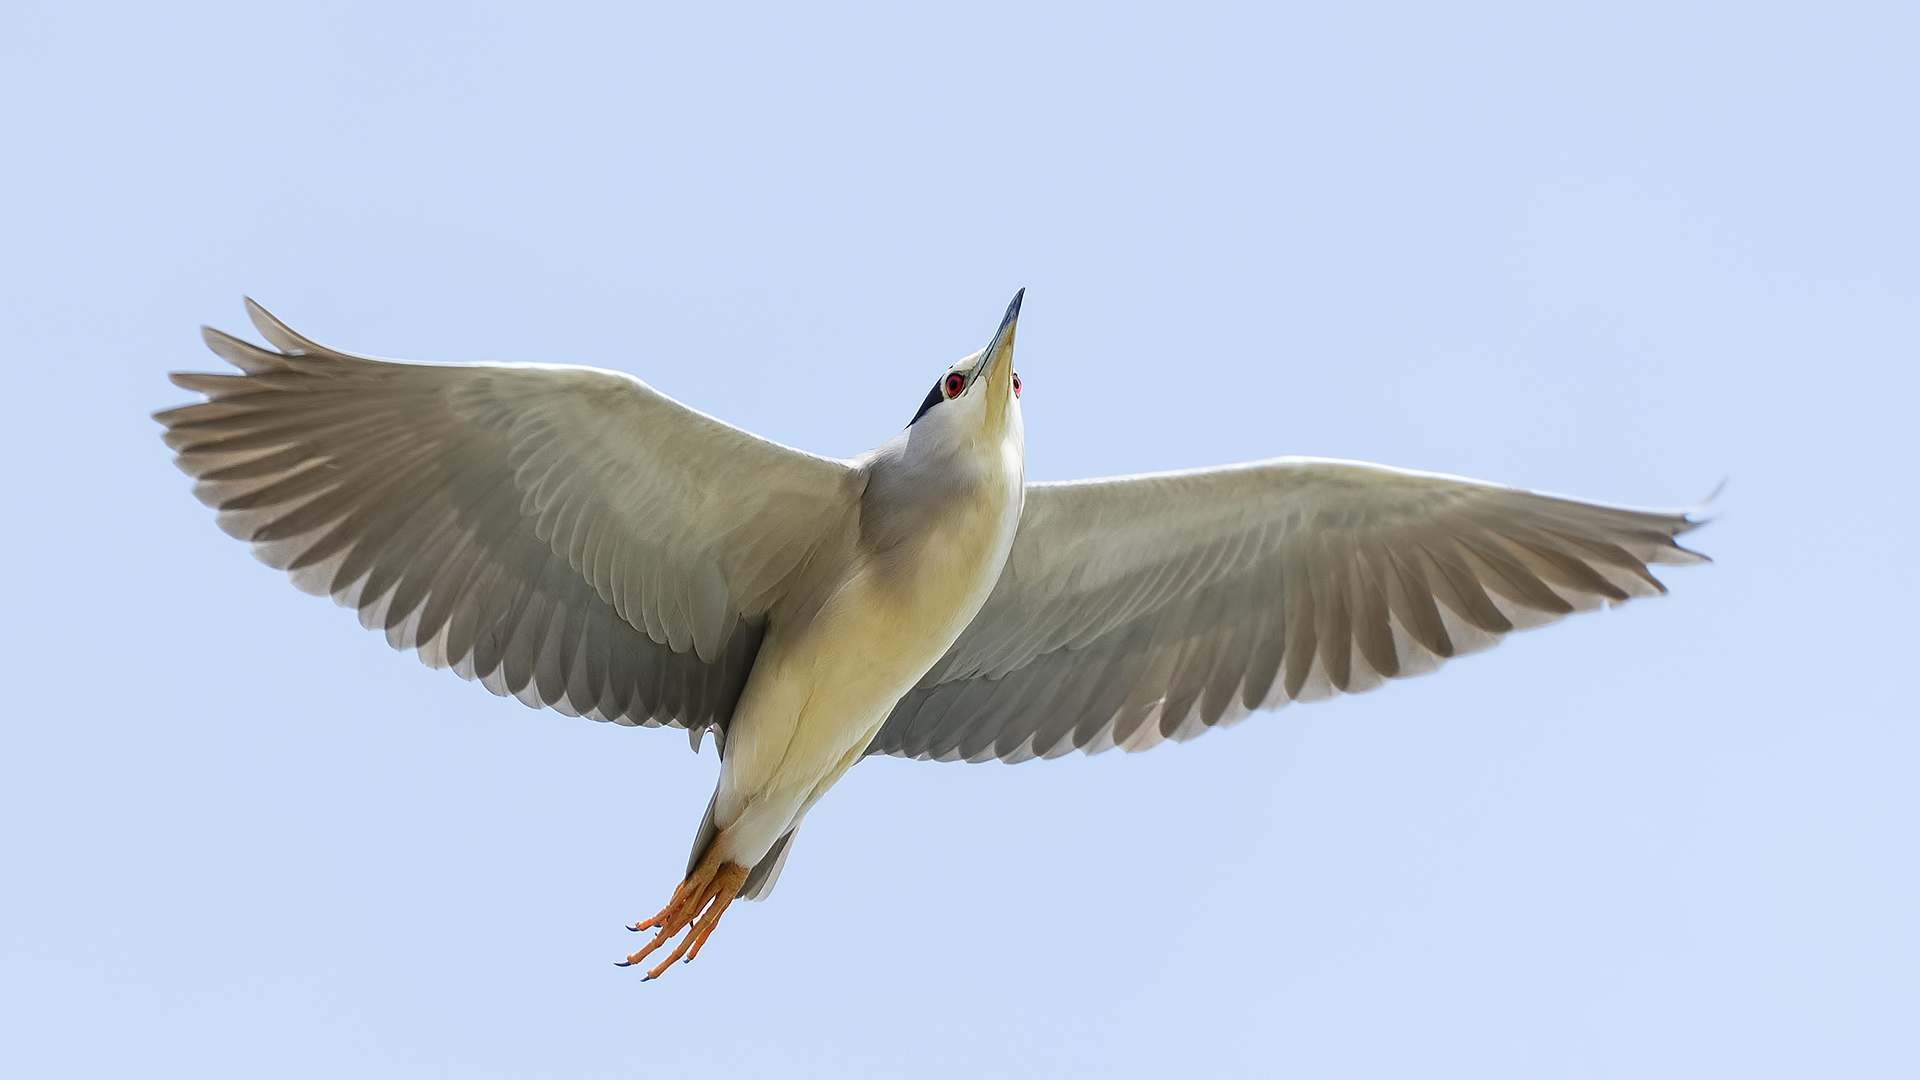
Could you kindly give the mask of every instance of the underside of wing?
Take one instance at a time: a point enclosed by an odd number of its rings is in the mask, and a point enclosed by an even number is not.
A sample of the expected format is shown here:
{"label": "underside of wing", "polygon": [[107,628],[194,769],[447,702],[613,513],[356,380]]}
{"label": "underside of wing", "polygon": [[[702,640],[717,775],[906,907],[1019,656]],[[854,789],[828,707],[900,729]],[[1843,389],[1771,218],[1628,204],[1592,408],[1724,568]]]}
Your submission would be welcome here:
{"label": "underside of wing", "polygon": [[937,760],[1019,760],[1183,740],[1263,709],[1373,689],[1385,680],[1429,672],[1451,657],[1488,648],[1510,631],[1548,623],[1570,613],[1666,591],[1647,565],[1703,561],[1673,540],[1696,524],[1684,514],[1604,506],[1458,478],[1325,459],[1285,458],[1212,470],[1030,486],[1019,534],[999,584],[973,624],[890,716],[868,752]]}
{"label": "underside of wing", "polygon": [[766,615],[822,544],[834,543],[859,495],[857,474],[844,463],[784,448],[686,408],[623,374],[580,366],[411,364],[337,352],[300,337],[249,300],[255,324],[277,352],[208,329],[208,346],[242,370],[240,375],[180,373],[173,380],[208,400],[156,414],[201,500],[219,511],[219,524],[306,591],[331,595],[397,647],[527,703],[626,724],[724,727],[757,652]]}

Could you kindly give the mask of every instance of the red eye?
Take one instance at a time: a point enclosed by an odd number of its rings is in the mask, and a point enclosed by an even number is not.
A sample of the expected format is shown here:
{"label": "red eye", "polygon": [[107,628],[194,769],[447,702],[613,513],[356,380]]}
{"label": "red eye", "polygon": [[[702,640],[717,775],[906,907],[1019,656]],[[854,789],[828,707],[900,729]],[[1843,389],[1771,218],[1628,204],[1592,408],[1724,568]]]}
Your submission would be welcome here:
{"label": "red eye", "polygon": [[944,392],[948,399],[957,398],[965,387],[965,379],[963,374],[957,372],[948,374],[944,383]]}
{"label": "red eye", "polygon": [[1017,372],[1012,373],[1012,389],[1017,399],[1020,396],[1022,388],[1022,382]]}

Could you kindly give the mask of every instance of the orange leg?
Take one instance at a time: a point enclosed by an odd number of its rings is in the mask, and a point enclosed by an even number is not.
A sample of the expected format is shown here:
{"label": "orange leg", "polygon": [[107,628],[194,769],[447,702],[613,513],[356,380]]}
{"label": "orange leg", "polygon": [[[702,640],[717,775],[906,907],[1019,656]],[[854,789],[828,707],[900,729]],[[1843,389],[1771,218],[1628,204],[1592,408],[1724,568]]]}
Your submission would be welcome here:
{"label": "orange leg", "polygon": [[735,863],[724,863],[710,856],[701,862],[678,887],[669,903],[656,915],[629,928],[635,932],[657,928],[657,933],[645,947],[620,962],[618,966],[631,966],[650,955],[683,930],[689,931],[667,958],[646,973],[644,981],[658,978],[676,959],[690,961],[696,956],[745,881],[750,869]]}

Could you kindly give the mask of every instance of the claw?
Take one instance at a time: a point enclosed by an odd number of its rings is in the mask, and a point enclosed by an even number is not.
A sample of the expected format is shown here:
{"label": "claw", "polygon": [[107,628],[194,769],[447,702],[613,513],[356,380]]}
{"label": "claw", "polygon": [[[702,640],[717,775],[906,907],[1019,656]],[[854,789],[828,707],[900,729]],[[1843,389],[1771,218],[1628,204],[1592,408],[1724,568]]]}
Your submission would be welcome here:
{"label": "claw", "polygon": [[653,917],[629,927],[632,932],[657,928],[656,934],[643,948],[629,956],[619,966],[632,966],[656,951],[684,930],[686,934],[664,960],[648,971],[642,981],[650,981],[658,977],[677,960],[689,962],[697,955],[746,880],[748,868],[735,863],[704,862],[678,886],[669,904]]}

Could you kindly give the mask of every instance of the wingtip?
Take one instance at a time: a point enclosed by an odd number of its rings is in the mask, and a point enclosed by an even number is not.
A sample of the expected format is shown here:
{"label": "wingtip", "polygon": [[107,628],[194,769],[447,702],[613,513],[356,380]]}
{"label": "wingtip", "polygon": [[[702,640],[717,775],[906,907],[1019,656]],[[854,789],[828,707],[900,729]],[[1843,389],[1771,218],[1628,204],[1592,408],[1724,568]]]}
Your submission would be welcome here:
{"label": "wingtip", "polygon": [[[1683,524],[1675,531],[1674,536],[1685,534],[1715,521],[1718,515],[1710,515],[1705,512],[1724,492],[1730,478],[1724,476],[1705,497],[1680,512],[1680,518]],[[1669,561],[1680,565],[1710,563],[1714,561],[1710,556],[1669,539],[1670,547],[1679,557]]]}
{"label": "wingtip", "polygon": [[279,332],[291,333],[282,322],[252,297],[243,295],[243,304],[247,314],[257,331],[278,347],[285,348],[281,343],[278,336]]}
{"label": "wingtip", "polygon": [[[1705,510],[1717,500],[1727,486],[1728,478],[1723,478],[1706,497],[1681,512],[1682,526],[1675,532],[1675,536],[1691,532],[1715,521],[1718,515],[1705,514]],[[1672,550],[1681,557],[1670,561],[1680,565],[1705,563],[1710,564],[1715,561],[1704,553],[1684,546],[1670,539],[1669,543]]]}
{"label": "wingtip", "polygon": [[250,296],[243,296],[243,301],[249,317],[258,332],[277,348],[288,354],[309,354],[324,351],[321,347],[293,330]]}
{"label": "wingtip", "polygon": [[1711,564],[1715,561],[1709,556],[1703,553],[1674,542],[1671,546],[1673,551],[1677,552],[1685,558],[1670,560],[1673,564],[1678,565]]}
{"label": "wingtip", "polygon": [[284,357],[210,326],[201,326],[202,340],[211,351],[248,374],[256,374],[277,369],[284,365]]}
{"label": "wingtip", "polygon": [[1703,515],[1709,506],[1716,502],[1724,492],[1730,481],[1730,477],[1722,477],[1707,495],[1682,512],[1694,525],[1703,524],[1713,519]]}

